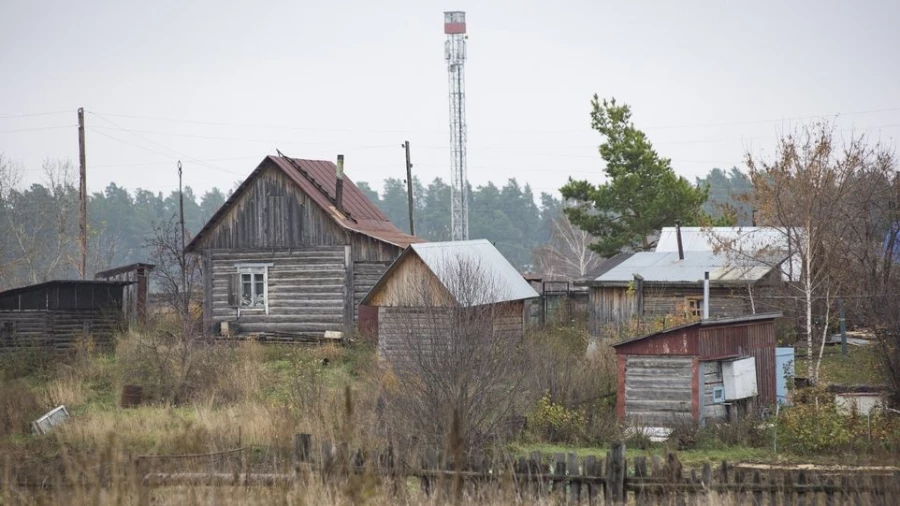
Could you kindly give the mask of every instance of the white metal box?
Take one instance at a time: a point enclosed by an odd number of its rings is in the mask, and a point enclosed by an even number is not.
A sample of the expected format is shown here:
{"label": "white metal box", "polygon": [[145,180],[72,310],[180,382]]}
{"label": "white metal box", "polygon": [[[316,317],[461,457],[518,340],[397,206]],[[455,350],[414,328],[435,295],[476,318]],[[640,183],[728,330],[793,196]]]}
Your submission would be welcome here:
{"label": "white metal box", "polygon": [[749,398],[757,395],[758,393],[755,357],[749,357],[740,359],[722,362],[722,370],[726,401]]}

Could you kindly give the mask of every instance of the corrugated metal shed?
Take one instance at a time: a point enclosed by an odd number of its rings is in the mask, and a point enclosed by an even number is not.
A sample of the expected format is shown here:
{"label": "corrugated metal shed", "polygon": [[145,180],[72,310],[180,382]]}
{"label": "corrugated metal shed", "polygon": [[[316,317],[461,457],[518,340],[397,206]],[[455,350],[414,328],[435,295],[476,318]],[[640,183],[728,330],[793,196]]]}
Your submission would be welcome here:
{"label": "corrugated metal shed", "polygon": [[455,284],[449,277],[454,274],[448,271],[453,268],[454,262],[470,262],[496,283],[496,290],[481,303],[498,303],[539,297],[537,293],[515,268],[508,261],[489,240],[482,239],[478,240],[439,242],[415,244],[410,246],[442,283],[451,290],[451,294],[458,299],[457,294],[452,293]]}
{"label": "corrugated metal shed", "polygon": [[634,254],[598,277],[592,284],[609,285],[626,284],[632,281],[636,275],[641,276],[647,284],[656,282],[670,284],[683,283],[696,283],[703,280],[705,272],[709,272],[711,282],[720,284],[753,282],[757,281],[773,270],[772,266],[749,259],[743,259],[739,262],[735,262],[723,254],[717,254],[710,251],[685,251],[685,259],[679,259],[678,253],[658,252],[639,252]]}
{"label": "corrugated metal shed", "polygon": [[191,252],[198,245],[201,238],[218,223],[220,219],[236,201],[245,188],[249,186],[258,174],[268,167],[275,167],[283,172],[340,225],[346,229],[362,234],[399,247],[405,247],[413,243],[425,242],[424,240],[401,231],[365,196],[345,173],[342,197],[342,211],[335,207],[336,183],[336,166],[332,161],[297,159],[277,156],[267,156],[214,215],[186,247],[186,251]]}

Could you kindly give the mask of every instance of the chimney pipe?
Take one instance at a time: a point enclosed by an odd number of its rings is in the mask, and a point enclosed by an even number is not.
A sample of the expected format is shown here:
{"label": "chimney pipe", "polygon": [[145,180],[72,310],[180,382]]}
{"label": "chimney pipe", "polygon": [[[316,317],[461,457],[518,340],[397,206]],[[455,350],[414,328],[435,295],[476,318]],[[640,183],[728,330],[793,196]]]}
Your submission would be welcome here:
{"label": "chimney pipe", "polygon": [[684,260],[684,251],[683,247],[681,231],[680,222],[676,220],[675,230],[676,228],[676,235],[678,252],[679,260]]}
{"label": "chimney pipe", "polygon": [[753,227],[757,226],[757,210],[753,208],[752,212],[751,223]]}
{"label": "chimney pipe", "polygon": [[335,204],[339,211],[343,212],[342,202],[344,167],[344,154],[337,154],[336,175]]}
{"label": "chimney pipe", "polygon": [[709,273],[707,270],[704,274],[703,295],[703,314],[702,318],[705,320],[709,319],[709,300],[710,294]]}

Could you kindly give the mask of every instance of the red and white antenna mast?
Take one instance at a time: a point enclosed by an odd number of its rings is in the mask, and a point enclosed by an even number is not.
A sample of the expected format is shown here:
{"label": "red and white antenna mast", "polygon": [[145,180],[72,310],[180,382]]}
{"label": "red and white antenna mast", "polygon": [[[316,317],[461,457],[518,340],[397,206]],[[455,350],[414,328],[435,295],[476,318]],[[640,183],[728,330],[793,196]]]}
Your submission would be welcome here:
{"label": "red and white antenna mast", "polygon": [[461,11],[444,12],[444,31],[446,35],[445,50],[445,59],[448,67],[451,157],[451,220],[452,240],[467,240],[469,236],[468,225],[468,207],[466,147],[467,138],[465,112],[465,89],[464,66],[466,58],[466,32],[465,13]]}

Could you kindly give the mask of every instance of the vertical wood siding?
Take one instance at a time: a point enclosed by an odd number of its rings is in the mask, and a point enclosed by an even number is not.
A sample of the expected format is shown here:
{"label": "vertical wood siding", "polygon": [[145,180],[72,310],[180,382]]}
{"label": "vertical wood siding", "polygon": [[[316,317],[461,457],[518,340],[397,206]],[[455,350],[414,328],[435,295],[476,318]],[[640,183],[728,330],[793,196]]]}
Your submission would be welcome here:
{"label": "vertical wood siding", "polygon": [[592,287],[590,291],[589,306],[589,314],[591,333],[595,336],[599,336],[604,326],[611,324],[621,324],[637,314],[637,304],[633,293],[629,293],[626,287]]}
{"label": "vertical wood siding", "polygon": [[268,168],[260,173],[237,200],[228,212],[222,216],[216,226],[210,228],[205,237],[201,237],[196,249],[238,249],[341,245],[349,243],[349,232],[339,225],[301,190],[282,172],[273,168]]}
{"label": "vertical wood siding", "polygon": [[677,357],[657,355],[645,355],[643,356],[627,356],[625,362],[624,402],[625,414],[625,421],[631,425],[652,427],[669,426],[677,419],[691,419],[693,400],[692,392],[694,379],[692,373],[693,361],[692,357]]}
{"label": "vertical wood siding", "polygon": [[699,352],[701,360],[717,357],[738,355],[747,356],[754,356],[756,359],[758,395],[756,404],[760,407],[767,407],[776,403],[775,383],[776,379],[775,354],[775,337],[774,324],[772,320],[764,321],[750,322],[738,325],[726,325],[701,328],[699,340]]}

